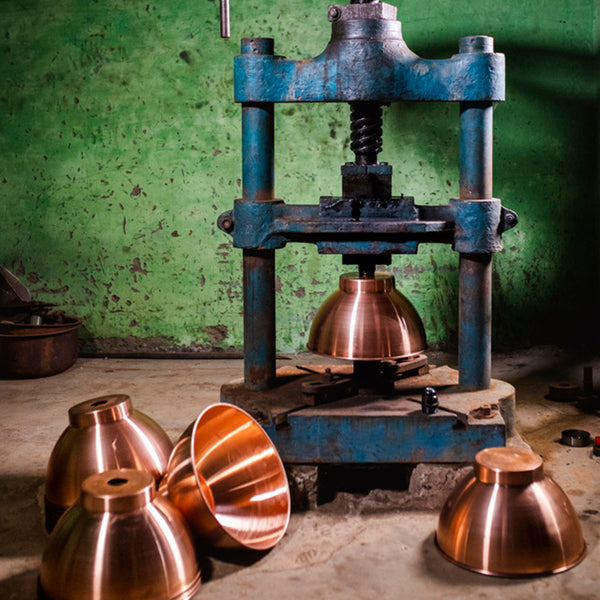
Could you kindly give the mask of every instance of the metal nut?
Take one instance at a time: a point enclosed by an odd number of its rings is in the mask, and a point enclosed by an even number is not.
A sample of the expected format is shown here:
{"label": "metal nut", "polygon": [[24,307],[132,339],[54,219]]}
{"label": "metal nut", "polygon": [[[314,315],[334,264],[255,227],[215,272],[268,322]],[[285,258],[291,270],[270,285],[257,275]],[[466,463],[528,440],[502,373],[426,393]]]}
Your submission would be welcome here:
{"label": "metal nut", "polygon": [[589,432],[584,430],[574,429],[567,430],[562,430],[560,442],[561,444],[573,447],[583,447],[588,446],[591,442],[591,436]]}
{"label": "metal nut", "polygon": [[568,402],[576,400],[579,390],[578,386],[566,381],[556,382],[550,384],[548,393],[545,397],[549,400],[560,402]]}
{"label": "metal nut", "polygon": [[334,22],[332,21],[337,21],[341,16],[341,10],[336,6],[330,6],[328,10],[328,20]]}

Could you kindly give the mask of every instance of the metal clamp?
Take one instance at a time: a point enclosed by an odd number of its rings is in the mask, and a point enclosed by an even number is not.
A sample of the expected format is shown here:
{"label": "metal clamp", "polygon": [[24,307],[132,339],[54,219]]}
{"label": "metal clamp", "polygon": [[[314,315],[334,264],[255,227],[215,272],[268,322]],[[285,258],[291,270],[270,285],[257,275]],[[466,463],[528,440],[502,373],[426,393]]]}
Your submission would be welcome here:
{"label": "metal clamp", "polygon": [[455,229],[453,247],[456,252],[467,253],[484,254],[498,252],[503,249],[501,234],[516,225],[518,221],[518,215],[513,211],[502,207],[499,199],[493,198],[491,199],[471,200],[451,199],[450,204],[455,222]]}

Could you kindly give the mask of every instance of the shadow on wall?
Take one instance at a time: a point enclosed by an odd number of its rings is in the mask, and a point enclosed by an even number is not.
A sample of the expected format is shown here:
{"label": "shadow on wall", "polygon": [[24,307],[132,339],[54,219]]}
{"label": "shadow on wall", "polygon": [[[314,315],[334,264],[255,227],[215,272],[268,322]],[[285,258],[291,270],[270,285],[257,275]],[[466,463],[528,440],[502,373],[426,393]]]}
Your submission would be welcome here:
{"label": "shadow on wall", "polygon": [[[598,56],[503,44],[497,40],[496,47],[507,56],[507,84],[506,101],[496,107],[494,123],[494,194],[520,215],[518,227],[504,236],[505,249],[494,261],[494,344],[497,349],[543,343],[562,343],[575,346],[593,344],[600,330],[597,300],[600,291],[600,216],[598,168],[600,157],[598,134],[600,109],[597,87]],[[387,112],[387,122],[399,136],[423,145],[438,165],[453,164],[458,168],[458,109],[434,110],[421,104],[394,104]],[[456,52],[455,47],[438,45],[419,49],[422,56],[450,56]],[[447,188],[447,198],[439,198],[439,204],[458,193],[458,174],[452,186]],[[435,273],[444,286],[450,275],[446,270]],[[435,302],[445,302],[444,298],[434,298]]]}

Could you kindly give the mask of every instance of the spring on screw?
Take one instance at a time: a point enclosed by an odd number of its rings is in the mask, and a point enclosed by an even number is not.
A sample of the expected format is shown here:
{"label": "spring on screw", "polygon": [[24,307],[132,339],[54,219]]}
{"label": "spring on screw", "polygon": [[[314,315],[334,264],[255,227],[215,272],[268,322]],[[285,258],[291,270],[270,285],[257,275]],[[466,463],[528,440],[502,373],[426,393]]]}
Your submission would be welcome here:
{"label": "spring on screw", "polygon": [[377,164],[377,154],[382,150],[382,109],[379,104],[372,102],[356,102],[351,104],[351,149],[355,154],[355,160],[356,164],[364,165]]}

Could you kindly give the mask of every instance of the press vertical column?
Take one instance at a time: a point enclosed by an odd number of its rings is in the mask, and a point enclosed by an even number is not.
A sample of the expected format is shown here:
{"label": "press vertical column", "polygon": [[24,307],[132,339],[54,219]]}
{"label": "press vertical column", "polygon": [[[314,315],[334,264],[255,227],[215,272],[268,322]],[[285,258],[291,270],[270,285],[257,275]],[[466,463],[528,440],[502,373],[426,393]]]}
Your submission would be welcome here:
{"label": "press vertical column", "polygon": [[[243,249],[244,326],[244,368],[245,386],[251,390],[263,390],[270,387],[275,377],[275,255],[273,250],[261,250]],[[274,120],[273,103],[250,103],[242,103],[243,200],[251,202],[268,202],[274,200]],[[244,38],[241,44],[241,54],[260,55],[273,55],[274,43],[272,38]]]}
{"label": "press vertical column", "polygon": [[[491,287],[492,253],[478,254],[461,253],[459,260],[459,381],[461,388],[469,391],[490,388],[491,370]],[[492,143],[493,109],[491,102],[460,102],[460,200],[492,199]],[[459,53],[493,53],[493,38],[486,36],[470,36],[459,39]]]}

